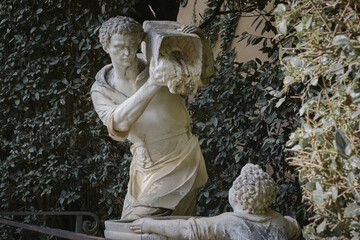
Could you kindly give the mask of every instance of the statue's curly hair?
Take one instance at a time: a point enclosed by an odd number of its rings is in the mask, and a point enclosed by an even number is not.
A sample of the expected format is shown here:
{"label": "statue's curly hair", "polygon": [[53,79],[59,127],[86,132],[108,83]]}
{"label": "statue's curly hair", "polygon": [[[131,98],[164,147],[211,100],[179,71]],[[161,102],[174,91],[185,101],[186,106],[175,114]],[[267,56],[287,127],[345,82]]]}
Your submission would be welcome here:
{"label": "statue's curly hair", "polygon": [[118,16],[109,19],[103,23],[99,31],[99,36],[100,42],[105,50],[107,48],[110,41],[112,35],[118,33],[130,33],[137,37],[138,41],[139,39],[139,45],[142,40],[144,35],[144,31],[140,23],[129,17],[122,16]]}
{"label": "statue's curly hair", "polygon": [[260,166],[249,163],[242,168],[241,173],[234,182],[233,185],[234,201],[239,203],[246,212],[253,214],[261,214],[266,212],[268,208],[274,201],[276,197],[276,185],[273,179],[266,173],[260,168]]}

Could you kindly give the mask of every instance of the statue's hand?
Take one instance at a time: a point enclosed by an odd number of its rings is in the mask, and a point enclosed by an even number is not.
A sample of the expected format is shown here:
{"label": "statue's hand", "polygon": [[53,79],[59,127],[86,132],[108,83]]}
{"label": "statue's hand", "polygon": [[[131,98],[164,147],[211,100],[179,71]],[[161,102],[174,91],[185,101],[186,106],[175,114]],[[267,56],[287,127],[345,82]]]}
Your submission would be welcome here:
{"label": "statue's hand", "polygon": [[169,80],[167,73],[167,65],[162,63],[166,61],[162,60],[159,64],[159,60],[152,58],[150,63],[150,67],[149,69],[150,73],[149,82],[156,85],[161,86],[167,86],[167,83]]}
{"label": "statue's hand", "polygon": [[134,232],[139,234],[144,233],[146,233],[142,230],[146,230],[143,227],[144,223],[146,220],[146,218],[141,218],[136,220],[130,224],[130,229]]}
{"label": "statue's hand", "polygon": [[194,25],[182,25],[181,30],[184,33],[197,34],[201,39],[205,39],[205,35],[203,31],[198,27]]}

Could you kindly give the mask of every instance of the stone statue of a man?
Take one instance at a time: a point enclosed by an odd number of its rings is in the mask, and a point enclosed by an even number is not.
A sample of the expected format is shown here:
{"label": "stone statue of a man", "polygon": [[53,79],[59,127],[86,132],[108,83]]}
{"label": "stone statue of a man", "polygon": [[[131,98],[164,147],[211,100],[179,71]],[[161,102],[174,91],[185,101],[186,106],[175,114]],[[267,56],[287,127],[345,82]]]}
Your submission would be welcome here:
{"label": "stone statue of a man", "polygon": [[207,239],[230,240],[248,239],[265,240],[276,240],[297,239],[301,233],[301,229],[296,220],[288,216],[284,217],[278,213],[267,208],[274,202],[276,195],[276,187],[275,183],[267,173],[263,172],[259,166],[251,164],[247,164],[242,170],[240,175],[234,182],[229,191],[229,201],[235,212],[229,212],[213,217],[207,217],[183,219],[165,220],[159,220],[148,218],[139,219],[130,224],[130,227],[134,232],[142,234],[141,239],[181,239],[198,240]]}
{"label": "stone statue of a man", "polygon": [[[96,81],[91,88],[91,96],[96,112],[106,127],[110,136],[117,141],[128,139],[132,142],[131,150],[133,157],[130,168],[130,178],[122,214],[122,219],[135,219],[146,216],[183,215],[195,215],[196,198],[198,191],[207,181],[207,174],[204,161],[197,138],[191,134],[189,122],[189,115],[182,98],[179,94],[171,94],[165,82],[162,86],[149,71],[148,63],[142,55],[137,53],[144,36],[144,31],[139,23],[128,17],[113,17],[102,24],[99,33],[99,38],[104,50],[109,54],[112,63],[103,67],[96,75]],[[206,69],[213,71],[213,62],[211,50],[204,41],[204,49],[211,58],[203,59]],[[182,31],[190,33],[198,33],[199,29],[192,27],[185,27]],[[202,74],[202,81],[206,82],[211,74]]]}

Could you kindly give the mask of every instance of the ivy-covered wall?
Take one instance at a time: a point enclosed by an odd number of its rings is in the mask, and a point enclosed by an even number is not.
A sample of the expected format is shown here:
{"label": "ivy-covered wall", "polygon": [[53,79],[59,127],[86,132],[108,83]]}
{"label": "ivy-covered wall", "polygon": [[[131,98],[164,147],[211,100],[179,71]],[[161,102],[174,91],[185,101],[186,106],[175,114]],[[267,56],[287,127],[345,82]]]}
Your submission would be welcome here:
{"label": "ivy-covered wall", "polygon": [[[0,151],[0,211],[91,211],[98,215],[102,223],[107,219],[119,218],[122,208],[122,202],[126,192],[130,157],[128,143],[121,144],[111,140],[94,111],[89,93],[95,74],[111,60],[102,49],[98,39],[98,30],[104,20],[117,15],[129,15],[140,21],[155,18],[147,5],[151,3],[158,19],[175,19],[178,8],[178,1],[171,1],[173,6],[165,5],[167,12],[151,1],[119,1],[101,0],[93,1],[57,0],[45,1],[5,0],[0,2]],[[16,220],[74,231],[75,219],[63,217],[29,217],[15,217]],[[0,225],[0,239],[47,239],[39,234]]]}
{"label": "ivy-covered wall", "polygon": [[[302,225],[305,220],[304,206],[301,202],[301,192],[296,170],[285,159],[290,155],[285,149],[285,145],[292,131],[296,129],[298,122],[298,117],[297,113],[301,105],[300,99],[288,97],[302,91],[301,85],[294,85],[283,92],[283,74],[279,58],[279,51],[281,46],[291,44],[290,38],[273,39],[263,35],[277,34],[274,24],[273,10],[279,1],[228,1],[219,0],[207,2],[207,7],[202,15],[198,17],[202,20],[198,23],[208,35],[211,42],[220,41],[221,50],[216,57],[216,70],[209,87],[200,90],[193,103],[189,104],[193,119],[193,128],[200,140],[202,150],[206,160],[210,177],[209,181],[199,198],[198,213],[204,215],[215,215],[231,209],[227,201],[227,191],[243,166],[248,162],[259,164],[270,173],[277,183],[278,189],[278,195],[275,203],[272,207],[283,214],[296,217]],[[259,45],[261,53],[266,54],[268,60],[264,62],[257,58],[244,62],[237,62],[234,57],[241,52],[241,47],[237,49],[231,46],[234,41],[245,41],[248,46]],[[251,26],[258,27],[262,35],[252,35],[246,32],[237,37],[234,32],[241,17],[250,13],[256,16]]]}
{"label": "ivy-covered wall", "polygon": [[[110,60],[101,48],[97,38],[97,31],[104,19],[117,15],[130,15],[141,22],[145,16],[155,18],[150,12],[143,13],[145,3],[152,4],[157,1],[88,1],[58,0],[40,2],[20,0],[12,1],[8,0],[0,2],[0,31],[1,35],[0,50],[0,142],[0,209],[9,211],[84,210],[95,212],[101,220],[119,218],[128,179],[128,168],[131,157],[128,143],[122,144],[111,141],[93,109],[89,93],[96,72]],[[188,104],[192,117],[192,130],[199,138],[209,174],[209,181],[199,196],[198,214],[208,216],[231,210],[227,200],[227,192],[232,182],[247,162],[257,163],[271,172],[278,185],[278,196],[273,208],[281,213],[294,216],[303,224],[305,218],[304,207],[301,203],[300,185],[295,170],[284,160],[290,154],[285,151],[285,143],[298,124],[298,112],[301,106],[297,93],[305,91],[303,85],[296,82],[283,91],[283,73],[279,58],[280,47],[292,45],[291,36],[273,39],[260,36],[254,37],[244,33],[241,38],[250,45],[261,45],[264,53],[268,55],[269,61],[263,62],[259,59],[243,62],[234,61],[236,54],[241,54],[230,47],[239,17],[244,13],[257,11],[259,16],[254,23],[265,22],[262,31],[277,33],[272,24],[275,18],[264,7],[272,2],[274,7],[281,1],[245,1],[216,0],[207,2],[207,8],[198,24],[208,35],[210,41],[221,40],[221,51],[216,57],[216,71],[209,86],[200,90],[192,103]],[[17,220],[73,230],[73,219],[25,217]],[[0,239],[38,239],[39,235],[2,226],[0,228]],[[171,19],[169,8],[164,12],[153,4],[157,19]]]}

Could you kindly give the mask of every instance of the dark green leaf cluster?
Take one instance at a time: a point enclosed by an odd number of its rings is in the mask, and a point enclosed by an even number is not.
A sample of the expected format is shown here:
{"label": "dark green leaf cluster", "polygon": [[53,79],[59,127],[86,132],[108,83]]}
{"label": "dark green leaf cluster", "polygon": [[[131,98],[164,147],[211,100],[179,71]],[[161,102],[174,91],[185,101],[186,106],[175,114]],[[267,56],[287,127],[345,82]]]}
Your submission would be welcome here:
{"label": "dark green leaf cluster", "polygon": [[[106,130],[94,112],[89,94],[96,72],[109,61],[97,39],[97,31],[104,20],[115,15],[140,15],[134,8],[138,1],[109,0],[85,1],[61,0],[41,1],[9,0],[0,2],[0,77],[1,81],[0,100],[0,142],[0,209],[9,211],[84,210],[95,212],[102,220],[119,217],[127,183],[130,157],[128,144],[118,144],[108,138]],[[293,170],[285,161],[284,144],[296,124],[295,112],[299,110],[299,100],[287,97],[303,90],[294,84],[285,92],[281,92],[283,75],[278,61],[262,62],[258,59],[243,63],[234,62],[235,50],[228,51],[239,14],[263,9],[268,1],[209,1],[209,9],[205,12],[204,19],[216,13],[210,24],[206,28],[212,39],[216,39],[221,29],[222,52],[217,57],[215,74],[209,87],[203,89],[196,97],[196,101],[189,106],[192,113],[193,130],[199,138],[211,179],[200,195],[199,214],[212,215],[228,210],[227,193],[231,183],[240,172],[242,166],[249,162],[257,163],[267,168],[279,186],[278,199],[273,207],[284,214],[300,216],[301,210],[299,186]],[[73,219],[29,217],[18,220],[72,230]],[[0,226],[1,239],[37,239],[39,235]],[[263,44],[263,50],[273,59],[277,58],[280,43],[258,37],[248,44]],[[271,18],[267,22],[263,31],[272,31]],[[219,13],[218,5],[223,6],[228,13]],[[256,26],[264,17],[260,17],[255,21]]]}
{"label": "dark green leaf cluster", "polygon": [[[203,215],[214,215],[230,210],[227,200],[227,192],[235,178],[239,175],[242,167],[249,162],[261,165],[271,174],[278,186],[278,196],[273,208],[284,214],[295,216],[303,223],[304,217],[302,211],[304,207],[301,203],[300,185],[295,175],[295,170],[286,161],[285,144],[290,134],[297,126],[296,112],[299,110],[301,102],[297,99],[288,97],[304,90],[300,86],[294,85],[286,91],[282,91],[283,87],[283,75],[278,58],[279,48],[287,39],[276,41],[260,36],[252,36],[245,32],[240,39],[240,41],[251,38],[248,45],[264,44],[261,51],[269,56],[269,61],[263,62],[259,59],[239,63],[234,60],[236,55],[241,53],[235,49],[229,50],[232,41],[239,40],[238,36],[234,36],[234,32],[238,18],[241,14],[256,11],[262,13],[253,21],[253,28],[261,28],[262,34],[276,30],[272,24],[274,20],[268,12],[262,12],[264,1],[211,1],[204,15],[205,23],[209,18],[213,18],[212,23],[204,27],[210,35],[210,39],[219,39],[221,43],[221,50],[216,59],[216,70],[208,87],[200,90],[196,96],[196,101],[190,104],[193,122],[193,128],[199,138],[209,174],[209,181],[200,195],[198,212]],[[216,2],[224,2],[218,16],[212,17],[216,9]]]}
{"label": "dark green leaf cluster", "polygon": [[[94,212],[103,220],[120,216],[125,190],[127,185],[129,156],[128,146],[118,144],[108,138],[106,131],[93,109],[89,93],[96,72],[109,61],[98,40],[97,32],[103,20],[112,15],[128,13],[135,2],[126,1],[89,1],[55,0],[51,1],[1,1],[0,6],[0,32],[1,36],[0,49],[0,127],[0,210],[5,211],[35,211],[84,210]],[[28,217],[20,220],[74,231],[74,219],[54,218]],[[0,225],[0,239],[38,239],[40,235],[25,231],[18,235],[19,230]]]}
{"label": "dark green leaf cluster", "polygon": [[[104,20],[117,15],[128,15],[140,22],[147,20],[160,19],[175,20],[179,2],[160,0],[155,2],[130,0],[97,0],[93,1],[81,0],[52,0],[46,1],[4,0],[0,2],[0,83],[0,211],[91,211],[98,215],[102,223],[108,219],[115,219],[120,217],[128,180],[129,164],[131,157],[128,143],[121,144],[111,140],[93,108],[89,93],[96,73],[111,60],[102,49],[98,39],[98,30]],[[17,218],[17,220],[74,231],[75,219],[33,217]],[[39,239],[39,234],[0,225],[0,239]],[[155,13],[150,12],[149,4]]]}

